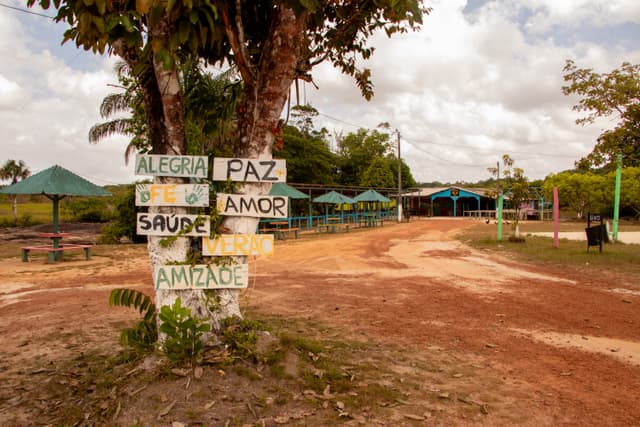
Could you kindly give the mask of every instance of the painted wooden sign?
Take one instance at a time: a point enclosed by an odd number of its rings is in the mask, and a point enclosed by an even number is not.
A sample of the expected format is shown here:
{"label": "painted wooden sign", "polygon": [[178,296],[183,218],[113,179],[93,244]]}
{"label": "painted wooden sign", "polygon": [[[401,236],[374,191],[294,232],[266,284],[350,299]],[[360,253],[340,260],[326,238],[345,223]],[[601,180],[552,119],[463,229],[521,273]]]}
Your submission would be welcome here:
{"label": "painted wooden sign", "polygon": [[243,182],[286,182],[287,171],[286,170],[286,161],[281,159],[263,159],[219,158],[214,158],[213,163],[213,181],[224,181],[229,180]]}
{"label": "painted wooden sign", "polygon": [[216,205],[218,213],[222,215],[267,218],[286,218],[288,215],[288,198],[285,196],[268,196],[266,195],[256,196],[218,193],[216,197]]}
{"label": "painted wooden sign", "polygon": [[183,289],[240,289],[247,288],[248,284],[248,264],[241,264],[224,266],[208,265],[170,265],[157,267],[154,272],[154,285],[156,289],[170,289],[174,290]]}
{"label": "painted wooden sign", "polygon": [[136,156],[135,171],[136,175],[168,176],[181,177],[207,178],[208,170],[208,156],[182,156],[160,155],[143,155],[139,154]]}
{"label": "painted wooden sign", "polygon": [[274,236],[270,234],[252,234],[248,235],[240,234],[227,234],[211,239],[205,236],[202,240],[202,254],[206,256],[231,256],[242,255],[246,256],[253,255],[272,255],[274,252]]}
{"label": "painted wooden sign", "polygon": [[[210,217],[206,215],[192,215],[174,214],[152,213],[137,213],[137,228],[136,233],[139,235],[164,236],[170,236],[180,234],[184,236],[210,236]],[[189,230],[184,232],[181,230]]]}
{"label": "painted wooden sign", "polygon": [[209,205],[209,188],[208,184],[136,184],[136,206],[179,206],[200,207]]}

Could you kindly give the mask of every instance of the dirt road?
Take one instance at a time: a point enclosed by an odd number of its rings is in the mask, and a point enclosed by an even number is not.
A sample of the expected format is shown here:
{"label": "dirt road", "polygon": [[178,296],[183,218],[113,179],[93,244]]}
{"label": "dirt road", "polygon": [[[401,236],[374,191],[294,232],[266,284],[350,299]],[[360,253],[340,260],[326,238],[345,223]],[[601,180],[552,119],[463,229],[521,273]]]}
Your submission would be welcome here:
{"label": "dirt road", "polygon": [[[454,238],[458,230],[473,225],[470,221],[440,220],[419,220],[409,224],[395,225],[370,232],[345,235],[326,240],[291,241],[277,248],[276,257],[258,260],[256,285],[249,296],[252,303],[289,316],[307,317],[332,324],[350,332],[405,346],[408,352],[448,354],[471,362],[476,389],[504,413],[502,423],[508,424],[508,412],[518,424],[639,425],[640,421],[637,386],[640,381],[640,284],[637,278],[616,278],[584,269],[547,271],[489,256],[465,246]],[[499,390],[482,389],[488,378],[500,379]]]}
{"label": "dirt road", "polygon": [[[417,220],[409,224],[387,225],[379,229],[331,236],[309,236],[277,243],[275,256],[251,261],[251,286],[243,295],[244,303],[259,313],[311,320],[343,331],[346,336],[396,346],[423,363],[415,366],[434,365],[428,373],[444,373],[435,380],[425,372],[425,380],[407,399],[450,414],[447,424],[526,425],[640,425],[640,406],[637,402],[640,375],[640,280],[583,268],[546,269],[526,265],[473,250],[455,239],[456,233],[474,223],[461,220]],[[153,292],[145,248],[128,246],[111,255],[47,266],[41,258],[27,264],[16,258],[0,260],[0,374],[0,414],[11,412],[13,387],[30,387],[19,381],[41,360],[57,359],[93,348],[117,348],[118,329],[135,318],[135,314],[109,309],[106,302],[110,288],[123,286]],[[469,416],[458,407],[468,401],[484,402],[490,410]]]}

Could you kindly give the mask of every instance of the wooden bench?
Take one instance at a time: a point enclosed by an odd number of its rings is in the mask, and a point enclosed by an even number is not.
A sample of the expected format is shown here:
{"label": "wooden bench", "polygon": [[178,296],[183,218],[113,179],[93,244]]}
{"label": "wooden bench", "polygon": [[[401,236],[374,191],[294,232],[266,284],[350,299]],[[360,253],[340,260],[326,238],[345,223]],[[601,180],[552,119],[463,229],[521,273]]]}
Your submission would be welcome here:
{"label": "wooden bench", "polygon": [[300,230],[296,227],[291,227],[293,228],[281,228],[278,230],[276,230],[276,238],[280,239],[281,240],[285,240],[286,238],[286,233],[288,233],[293,232],[296,239],[298,238],[298,230]]}
{"label": "wooden bench", "polygon": [[336,233],[337,231],[342,232],[349,232],[350,226],[349,224],[318,224],[316,230],[319,233],[325,232],[328,233]]}
{"label": "wooden bench", "polygon": [[47,252],[48,258],[48,263],[53,263],[61,258],[63,252],[67,250],[81,249],[84,251],[85,257],[87,260],[91,258],[91,249],[92,245],[78,244],[61,244],[59,247],[55,248],[52,246],[26,246],[21,248],[22,252],[22,262],[29,262],[28,256],[29,252],[33,251],[36,252]]}

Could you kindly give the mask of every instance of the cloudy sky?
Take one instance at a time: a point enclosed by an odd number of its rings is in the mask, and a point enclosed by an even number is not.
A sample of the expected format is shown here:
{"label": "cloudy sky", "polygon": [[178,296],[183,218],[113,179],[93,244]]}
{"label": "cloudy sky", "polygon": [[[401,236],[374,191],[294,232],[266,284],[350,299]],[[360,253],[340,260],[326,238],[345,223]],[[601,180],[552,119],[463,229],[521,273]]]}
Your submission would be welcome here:
{"label": "cloudy sky", "polygon": [[[372,39],[377,51],[367,65],[372,69],[376,95],[370,103],[361,98],[354,82],[326,65],[315,68],[314,78],[319,90],[307,84],[302,97],[322,113],[316,123],[339,135],[387,122],[401,133],[401,153],[418,181],[474,181],[488,178],[487,167],[494,166],[503,154],[509,154],[530,178],[535,179],[573,167],[573,162],[590,152],[601,129],[616,125],[611,119],[586,127],[575,125],[576,113],[571,110],[577,99],[562,95],[562,70],[566,59],[573,59],[578,66],[606,73],[626,62],[640,63],[640,2],[636,0],[439,0],[429,3],[434,9],[420,32],[387,39],[383,34]],[[57,163],[101,185],[133,181],[132,165],[125,165],[123,153],[128,141],[119,136],[92,146],[87,139],[88,128],[100,121],[99,106],[104,97],[115,90],[114,58],[95,56],[70,44],[59,46],[64,27],[40,16],[17,11],[9,7],[23,8],[25,3],[17,0],[0,0],[0,137],[2,141],[1,163],[9,159],[24,160],[34,173]]]}

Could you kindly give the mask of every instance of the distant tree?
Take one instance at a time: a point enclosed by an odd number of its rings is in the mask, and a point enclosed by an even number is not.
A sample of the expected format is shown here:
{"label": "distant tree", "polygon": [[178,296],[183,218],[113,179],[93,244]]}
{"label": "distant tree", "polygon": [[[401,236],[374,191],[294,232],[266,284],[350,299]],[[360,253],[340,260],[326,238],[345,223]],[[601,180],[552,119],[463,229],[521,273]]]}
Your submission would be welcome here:
{"label": "distant tree", "polygon": [[359,185],[362,180],[363,173],[369,166],[373,159],[385,157],[392,147],[389,139],[389,135],[375,130],[371,131],[364,129],[359,129],[357,132],[348,134],[338,142],[339,168],[340,167],[339,175],[340,183],[346,185]]}
{"label": "distant tree", "polygon": [[287,163],[287,181],[298,183],[331,184],[335,182],[336,157],[329,149],[326,141],[321,137],[308,134],[293,126],[284,126],[282,136],[283,141],[282,148],[278,149],[274,147],[274,157],[279,158],[286,159]]}
{"label": "distant tree", "polygon": [[592,153],[576,162],[576,166],[582,169],[596,168],[604,166],[610,168],[614,167],[617,154],[622,154],[624,166],[640,166],[640,64],[635,65],[625,62],[619,68],[607,73],[599,74],[590,69],[578,69],[572,60],[568,60],[564,68],[564,80],[570,84],[561,88],[565,95],[578,95],[582,98],[572,109],[576,111],[587,112],[586,116],[576,120],[577,124],[589,124],[602,117],[617,117],[618,122],[615,128],[604,131],[598,138]]}
{"label": "distant tree", "polygon": [[522,204],[530,199],[530,190],[528,178],[526,177],[522,168],[514,166],[515,161],[509,155],[505,154],[502,157],[502,177],[498,177],[498,167],[493,168],[488,168],[488,171],[497,178],[497,183],[499,187],[494,190],[496,195],[500,192],[504,193],[508,198],[510,204],[515,211],[515,219],[513,225],[515,239],[519,239],[519,221],[521,214]]}
{"label": "distant tree", "polygon": [[[9,180],[11,184],[15,184],[21,180],[27,178],[31,173],[29,169],[26,165],[24,161],[20,160],[18,162],[11,160],[7,160],[0,170],[0,180]],[[12,208],[14,220],[17,222],[17,195],[14,195],[13,200]]]}
{"label": "distant tree", "polygon": [[365,187],[370,187],[379,188],[383,187],[388,188],[395,187],[397,179],[391,164],[387,158],[377,157],[372,160],[367,168],[363,173],[359,185]]}
{"label": "distant tree", "polygon": [[607,188],[612,186],[607,184],[608,180],[605,176],[595,174],[590,172],[582,173],[568,171],[557,174],[552,174],[546,177],[543,186],[543,194],[546,199],[551,200],[553,196],[553,186],[558,188],[560,207],[568,207],[574,211],[579,219],[589,212],[599,212],[604,209],[611,193]]}

